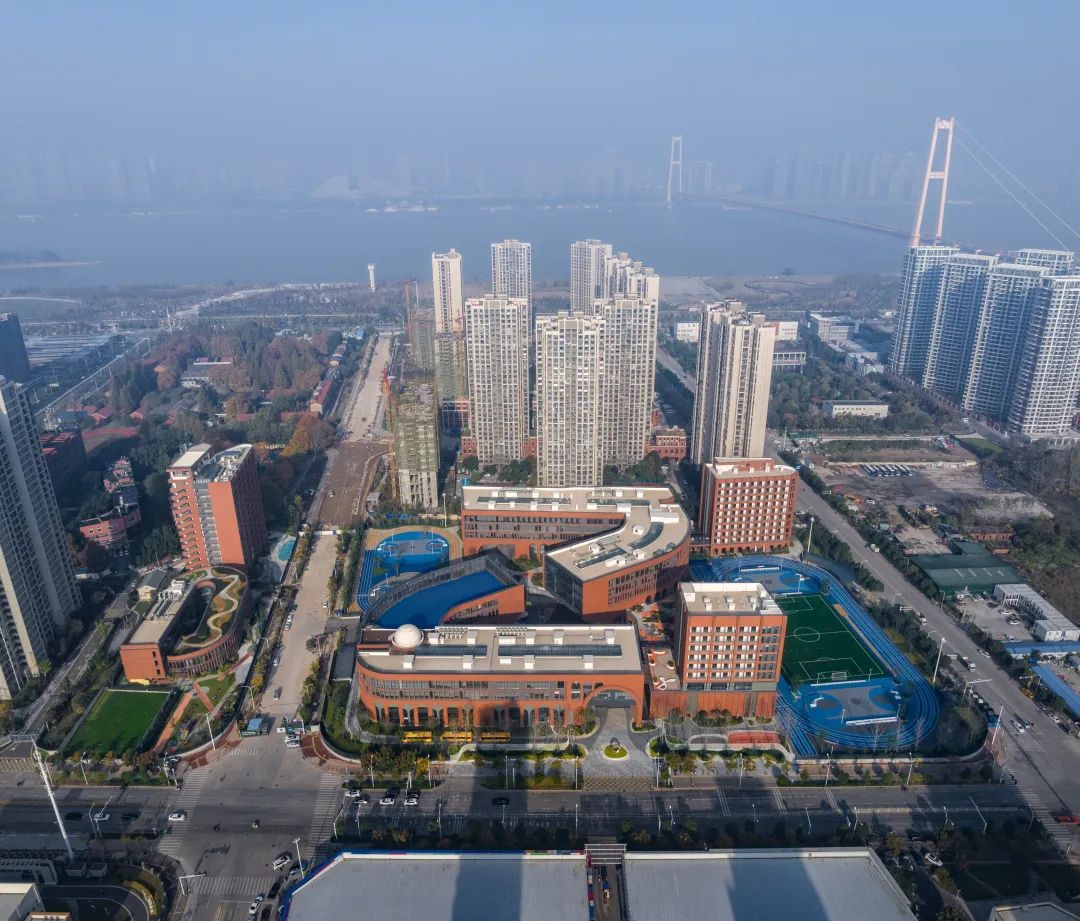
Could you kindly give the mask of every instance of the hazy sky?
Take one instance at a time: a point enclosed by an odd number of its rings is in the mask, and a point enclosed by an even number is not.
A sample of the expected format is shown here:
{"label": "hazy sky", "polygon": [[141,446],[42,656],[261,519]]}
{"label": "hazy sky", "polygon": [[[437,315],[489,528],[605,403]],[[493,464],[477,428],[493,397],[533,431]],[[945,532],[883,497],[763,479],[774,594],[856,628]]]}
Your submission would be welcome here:
{"label": "hazy sky", "polygon": [[25,150],[139,150],[192,162],[274,161],[312,176],[393,158],[399,151],[438,155],[446,149],[462,161],[589,160],[613,151],[620,158],[663,166],[671,133],[685,134],[687,159],[712,158],[718,179],[752,170],[756,160],[802,150],[827,156],[848,151],[924,149],[932,117],[951,113],[990,149],[1033,181],[1058,186],[1075,167],[1080,131],[1076,118],[1063,117],[1075,102],[1080,5],[1076,0],[948,2],[654,2],[315,2],[51,2],[6,0],[0,8],[0,145]]}

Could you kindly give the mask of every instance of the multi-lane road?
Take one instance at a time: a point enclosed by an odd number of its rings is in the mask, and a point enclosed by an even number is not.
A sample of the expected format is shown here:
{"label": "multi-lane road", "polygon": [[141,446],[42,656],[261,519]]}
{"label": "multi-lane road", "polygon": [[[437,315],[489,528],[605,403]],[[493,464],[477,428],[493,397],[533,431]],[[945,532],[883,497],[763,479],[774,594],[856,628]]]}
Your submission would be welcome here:
{"label": "multi-lane road", "polygon": [[[985,679],[978,686],[979,692],[1003,718],[997,746],[1004,751],[1004,764],[1015,776],[1021,790],[1043,815],[1060,811],[1080,813],[1080,777],[1075,770],[1080,758],[1080,741],[1065,732],[1047,716],[1040,712],[1009,675],[992,661],[978,655],[978,647],[949,614],[911,585],[887,559],[872,552],[858,532],[823,499],[804,483],[799,482],[798,507],[805,510],[851,546],[856,557],[884,584],[883,595],[925,616],[927,630],[939,645],[944,637],[944,651],[970,658],[977,664],[971,679]],[[1034,724],[1031,730],[1019,734],[1010,723],[1013,716]],[[1060,840],[1063,829],[1054,827],[1054,831]]]}

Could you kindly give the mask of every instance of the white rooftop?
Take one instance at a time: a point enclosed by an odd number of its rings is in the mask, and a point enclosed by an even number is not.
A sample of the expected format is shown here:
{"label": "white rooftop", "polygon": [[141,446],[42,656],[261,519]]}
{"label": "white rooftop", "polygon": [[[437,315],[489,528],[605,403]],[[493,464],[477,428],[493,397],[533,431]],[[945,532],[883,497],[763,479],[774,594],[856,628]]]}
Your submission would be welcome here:
{"label": "white rooftop", "polygon": [[735,615],[742,614],[782,614],[781,610],[767,590],[760,583],[682,582],[679,586],[679,593],[686,610],[693,614]]}
{"label": "white rooftop", "polygon": [[333,919],[422,919],[426,921],[577,921],[589,918],[586,864],[582,854],[461,853],[407,853],[342,853],[298,887],[289,899],[287,921],[329,921]]}
{"label": "white rooftop", "polygon": [[[635,627],[631,625],[574,625],[561,626],[445,626],[421,632],[417,627],[403,648],[357,649],[357,659],[373,670],[385,672],[426,674],[451,672],[469,674],[534,672],[538,674],[576,672],[641,672],[642,668]],[[393,634],[396,641],[403,627]]]}
{"label": "white rooftop", "polygon": [[467,485],[463,491],[463,511],[523,511],[589,513],[624,516],[621,524],[613,523],[610,529],[549,552],[546,557],[583,581],[606,574],[619,567],[635,565],[673,548],[689,538],[690,522],[668,487],[622,486],[606,487],[527,487],[514,489]]}
{"label": "white rooftop", "polygon": [[875,921],[915,921],[907,899],[872,850],[866,849],[785,849],[668,853],[627,853],[625,868],[630,921],[686,921],[693,918],[714,921]]}

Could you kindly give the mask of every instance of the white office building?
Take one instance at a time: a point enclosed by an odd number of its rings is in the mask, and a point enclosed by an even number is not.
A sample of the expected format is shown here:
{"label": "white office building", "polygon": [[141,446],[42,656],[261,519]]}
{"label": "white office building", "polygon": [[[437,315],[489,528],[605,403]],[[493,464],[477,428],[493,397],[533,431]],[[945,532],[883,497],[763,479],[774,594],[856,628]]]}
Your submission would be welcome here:
{"label": "white office building", "polygon": [[40,675],[50,640],[67,625],[81,601],[56,500],[40,444],[38,430],[26,395],[18,384],[0,379],[0,699],[8,699],[27,681]]}
{"label": "white office building", "polygon": [[465,331],[466,361],[472,432],[476,439],[478,458],[481,464],[503,464],[523,458],[524,441],[528,433],[529,375],[528,348],[528,328],[529,308],[526,298],[488,296],[465,301]]}

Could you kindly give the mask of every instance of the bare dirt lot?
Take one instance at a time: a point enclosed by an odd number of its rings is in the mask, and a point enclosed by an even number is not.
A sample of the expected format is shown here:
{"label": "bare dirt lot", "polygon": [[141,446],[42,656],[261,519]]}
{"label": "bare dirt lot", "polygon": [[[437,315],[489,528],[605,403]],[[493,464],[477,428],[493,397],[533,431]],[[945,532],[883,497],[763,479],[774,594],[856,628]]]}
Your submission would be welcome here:
{"label": "bare dirt lot", "polygon": [[[815,471],[827,483],[841,489],[845,494],[872,498],[895,518],[897,505],[912,507],[929,504],[943,511],[969,511],[979,523],[1012,523],[1015,519],[1050,515],[1045,506],[1029,494],[988,484],[977,466],[951,467],[913,467],[912,476],[894,477],[870,477],[859,465],[833,464],[823,459],[815,463]],[[890,456],[878,460],[887,463],[906,463],[904,459]]]}

